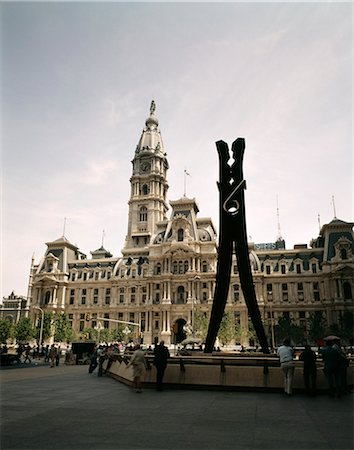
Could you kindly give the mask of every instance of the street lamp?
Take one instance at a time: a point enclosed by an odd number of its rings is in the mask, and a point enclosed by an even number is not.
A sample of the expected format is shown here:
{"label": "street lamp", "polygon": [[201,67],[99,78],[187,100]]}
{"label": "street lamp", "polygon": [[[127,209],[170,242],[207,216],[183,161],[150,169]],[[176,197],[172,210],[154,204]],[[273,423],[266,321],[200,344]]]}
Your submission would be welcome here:
{"label": "street lamp", "polygon": [[41,321],[40,332],[39,345],[42,345],[43,332],[44,318],[44,313],[43,309],[38,306],[34,306],[34,308],[40,310],[41,312]]}
{"label": "street lamp", "polygon": [[271,334],[272,342],[273,352],[275,348],[275,344],[274,327],[274,319],[273,314],[272,303],[269,303],[270,308],[271,320]]}
{"label": "street lamp", "polygon": [[104,328],[101,323],[102,322],[98,322],[98,324],[93,328],[98,331],[98,344],[100,344],[100,336],[101,330],[105,329]]}
{"label": "street lamp", "polygon": [[197,290],[198,282],[200,279],[200,277],[199,276],[195,276],[194,279],[195,282],[194,287],[194,292],[192,296],[192,335],[194,338],[195,334],[195,329],[194,324],[195,320],[195,314],[194,307],[195,309],[195,304],[194,302],[197,296]]}

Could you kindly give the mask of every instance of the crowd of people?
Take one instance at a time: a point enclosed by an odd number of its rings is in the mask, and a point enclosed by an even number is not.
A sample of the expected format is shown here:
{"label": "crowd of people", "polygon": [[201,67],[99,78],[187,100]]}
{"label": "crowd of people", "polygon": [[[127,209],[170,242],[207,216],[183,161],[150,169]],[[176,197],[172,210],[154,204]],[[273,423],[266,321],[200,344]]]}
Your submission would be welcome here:
{"label": "crowd of people", "polygon": [[[109,356],[119,354],[131,357],[126,368],[133,367],[133,385],[137,393],[142,393],[142,381],[148,365],[146,355],[153,356],[153,363],[156,369],[156,389],[160,392],[163,388],[163,379],[170,354],[163,340],[153,348],[150,346],[143,351],[140,345],[136,345],[132,342],[125,346],[120,342],[108,345],[96,345],[89,356],[89,371],[91,375],[98,367],[97,374],[100,378],[108,369],[115,359]],[[323,347],[318,349],[318,354],[307,344],[297,358],[303,362],[303,377],[305,390],[308,395],[315,396],[317,392],[317,366],[318,358],[322,358],[323,370],[328,386],[328,395],[339,398],[349,392],[347,380],[347,369],[349,365],[349,359],[341,346],[339,338],[333,336],[326,339]],[[49,364],[51,368],[59,365],[61,356],[65,353],[65,363],[69,363],[73,352],[67,347],[66,352],[62,351],[60,345],[45,345],[31,347],[29,343],[25,344],[20,343],[16,349],[18,363],[29,364],[34,360],[44,358],[44,362]],[[277,353],[284,379],[284,391],[287,396],[293,395],[293,385],[295,369],[295,352],[290,340],[286,338],[281,346],[277,349]],[[0,347],[0,354],[8,354],[8,348],[5,344]],[[103,370],[105,359],[109,360]]]}
{"label": "crowd of people", "polygon": [[[339,337],[328,337],[325,341],[325,346],[319,349],[319,355],[323,361],[323,371],[327,381],[328,387],[328,394],[332,397],[340,397],[350,392],[347,383],[347,369],[349,365],[349,359],[341,347]],[[287,396],[291,396],[293,389],[293,383],[295,368],[295,354],[289,338],[287,337],[277,351],[284,377],[284,391]],[[305,345],[304,349],[299,356],[299,360],[303,362],[303,376],[306,393],[312,396],[316,396],[317,386],[316,388],[317,374],[317,355],[309,345]]]}

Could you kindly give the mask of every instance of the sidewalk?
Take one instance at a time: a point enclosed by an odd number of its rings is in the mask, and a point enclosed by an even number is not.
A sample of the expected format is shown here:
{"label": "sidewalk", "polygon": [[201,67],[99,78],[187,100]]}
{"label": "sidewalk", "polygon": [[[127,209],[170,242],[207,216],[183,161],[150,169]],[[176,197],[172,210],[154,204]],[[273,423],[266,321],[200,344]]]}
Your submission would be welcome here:
{"label": "sidewalk", "polygon": [[299,449],[340,449],[351,450],[353,446],[353,394],[339,399],[333,399],[323,395],[313,398],[298,394],[290,398],[274,393],[225,392],[168,390],[161,392],[146,389],[142,394],[138,394],[126,386],[108,377],[97,377],[97,373],[89,375],[87,366],[60,366],[58,367],[38,366],[33,368],[0,371],[2,390],[1,450],[20,449],[36,449],[40,450],[59,449],[93,449],[97,450],[126,449],[269,449],[277,450]]}

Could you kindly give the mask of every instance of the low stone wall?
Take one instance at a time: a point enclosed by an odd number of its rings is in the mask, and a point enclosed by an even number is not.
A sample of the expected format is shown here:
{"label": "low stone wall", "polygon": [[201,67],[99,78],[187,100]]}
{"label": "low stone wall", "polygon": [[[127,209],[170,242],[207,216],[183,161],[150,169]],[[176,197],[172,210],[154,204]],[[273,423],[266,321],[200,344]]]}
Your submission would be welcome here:
{"label": "low stone wall", "polygon": [[[262,390],[283,391],[283,376],[278,359],[266,357],[261,358],[245,357],[217,357],[203,356],[193,357],[186,356],[182,357],[171,357],[164,376],[164,386],[172,388],[187,388],[238,390]],[[131,385],[133,381],[133,367],[127,367],[130,357],[119,357],[108,365],[107,374],[126,384]],[[303,362],[296,361],[293,387],[294,391],[304,391],[303,372]],[[152,363],[153,357],[147,357],[148,365],[144,379],[144,387],[155,387],[156,370]],[[327,390],[327,383],[323,371],[323,363],[317,362],[317,388],[319,392]],[[348,385],[353,387],[353,360],[347,372]]]}

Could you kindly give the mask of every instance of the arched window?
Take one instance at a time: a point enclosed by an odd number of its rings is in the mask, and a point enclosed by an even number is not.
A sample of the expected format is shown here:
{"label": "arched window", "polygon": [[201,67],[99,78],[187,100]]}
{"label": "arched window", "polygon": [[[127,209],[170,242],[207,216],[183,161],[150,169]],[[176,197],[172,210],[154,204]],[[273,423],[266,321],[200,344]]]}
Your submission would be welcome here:
{"label": "arched window", "polygon": [[347,250],[343,248],[340,251],[340,256],[342,260],[346,260],[347,258]]}
{"label": "arched window", "polygon": [[146,195],[145,196],[149,194],[149,188],[147,184],[144,184],[142,187],[142,195]]}
{"label": "arched window", "polygon": [[351,286],[349,282],[344,282],[343,285],[344,298],[345,300],[349,300],[353,299],[352,295],[352,291]]}
{"label": "arched window", "polygon": [[47,291],[45,295],[45,304],[49,304],[51,295],[50,291]]}
{"label": "arched window", "polygon": [[184,286],[178,286],[177,291],[177,303],[180,304],[185,302],[185,291]]}
{"label": "arched window", "polygon": [[207,261],[203,261],[202,264],[202,272],[207,272],[208,270],[208,266]]}
{"label": "arched window", "polygon": [[160,275],[161,273],[161,264],[159,263],[157,263],[155,269],[155,273],[156,275]]}
{"label": "arched window", "polygon": [[142,222],[146,222],[147,220],[147,208],[144,206],[140,208],[139,213],[139,220]]}
{"label": "arched window", "polygon": [[178,228],[177,235],[177,240],[179,241],[183,241],[184,239],[184,231],[181,227],[179,230]]}

